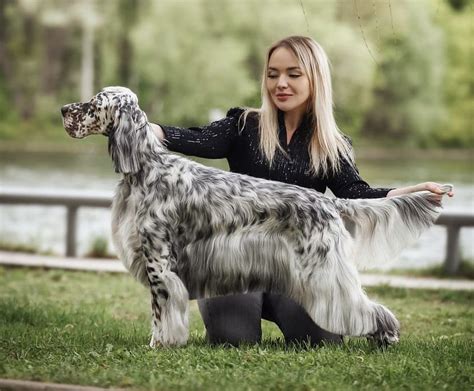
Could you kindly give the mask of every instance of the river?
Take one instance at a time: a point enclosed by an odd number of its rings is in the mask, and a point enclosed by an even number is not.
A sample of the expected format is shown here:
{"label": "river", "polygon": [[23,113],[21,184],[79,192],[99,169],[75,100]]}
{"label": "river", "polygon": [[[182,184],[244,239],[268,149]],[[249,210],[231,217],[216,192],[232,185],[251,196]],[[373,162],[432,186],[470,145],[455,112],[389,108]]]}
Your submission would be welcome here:
{"label": "river", "polygon": [[[95,147],[92,152],[85,151],[72,153],[24,152],[0,152],[0,187],[4,190],[20,189],[30,191],[64,191],[112,194],[119,175],[114,172],[104,144],[103,150]],[[397,158],[391,154],[390,158],[368,159],[358,159],[358,167],[363,178],[373,186],[394,187],[404,186],[430,180],[442,183],[454,183],[456,192],[455,197],[445,201],[445,211],[474,212],[473,160],[469,158],[448,159],[443,157],[418,159],[413,157]],[[60,254],[64,253],[65,219],[65,211],[63,207],[11,206],[0,205],[0,242],[32,245],[42,251]],[[444,259],[446,236],[444,227],[433,227],[420,238],[415,244],[404,250],[398,259],[390,266],[400,268],[419,268],[441,263]],[[78,254],[83,255],[88,252],[93,241],[99,237],[106,238],[111,244],[110,233],[110,212],[104,209],[84,208],[79,210]],[[464,259],[474,260],[474,229],[464,228],[461,232],[461,251]],[[205,164],[217,165],[225,169],[225,162],[200,160]]]}

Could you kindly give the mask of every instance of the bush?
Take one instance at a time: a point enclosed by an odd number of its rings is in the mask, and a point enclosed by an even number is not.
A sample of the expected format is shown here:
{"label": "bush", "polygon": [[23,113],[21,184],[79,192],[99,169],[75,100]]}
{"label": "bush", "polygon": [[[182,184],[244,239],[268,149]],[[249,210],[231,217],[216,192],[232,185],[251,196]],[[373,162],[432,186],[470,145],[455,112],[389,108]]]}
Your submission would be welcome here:
{"label": "bush", "polygon": [[108,252],[108,243],[107,239],[101,236],[96,238],[95,238],[92,243],[90,250],[85,254],[87,257],[98,258],[110,258],[114,256]]}

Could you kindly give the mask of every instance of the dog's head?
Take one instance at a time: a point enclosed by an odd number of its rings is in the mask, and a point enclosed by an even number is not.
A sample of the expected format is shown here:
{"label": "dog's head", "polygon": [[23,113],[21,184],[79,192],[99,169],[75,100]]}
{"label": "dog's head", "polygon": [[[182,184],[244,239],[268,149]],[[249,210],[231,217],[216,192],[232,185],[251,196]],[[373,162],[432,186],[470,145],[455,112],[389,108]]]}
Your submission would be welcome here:
{"label": "dog's head", "polygon": [[125,173],[137,173],[140,169],[140,153],[139,149],[142,143],[138,138],[136,132],[147,124],[146,114],[139,109],[137,96],[132,91],[124,87],[106,87],[86,103],[72,103],[61,108],[64,126],[70,136],[76,138],[83,138],[91,134],[101,134],[109,137],[109,152],[114,163],[116,172]]}
{"label": "dog's head", "polygon": [[131,117],[134,112],[138,109],[138,101],[137,97],[130,89],[123,87],[106,87],[93,97],[89,102],[68,104],[62,107],[61,111],[63,119],[64,128],[71,137],[78,138],[83,138],[91,134],[102,134],[108,136],[119,126],[124,117]]}

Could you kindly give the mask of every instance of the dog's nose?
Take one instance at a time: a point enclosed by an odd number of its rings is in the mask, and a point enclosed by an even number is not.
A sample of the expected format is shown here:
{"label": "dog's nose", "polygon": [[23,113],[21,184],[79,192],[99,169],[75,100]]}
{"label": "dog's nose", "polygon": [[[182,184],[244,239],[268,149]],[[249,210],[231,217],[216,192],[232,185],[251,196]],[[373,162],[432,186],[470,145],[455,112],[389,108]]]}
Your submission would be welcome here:
{"label": "dog's nose", "polygon": [[66,114],[67,110],[67,105],[61,107],[61,112],[63,116]]}

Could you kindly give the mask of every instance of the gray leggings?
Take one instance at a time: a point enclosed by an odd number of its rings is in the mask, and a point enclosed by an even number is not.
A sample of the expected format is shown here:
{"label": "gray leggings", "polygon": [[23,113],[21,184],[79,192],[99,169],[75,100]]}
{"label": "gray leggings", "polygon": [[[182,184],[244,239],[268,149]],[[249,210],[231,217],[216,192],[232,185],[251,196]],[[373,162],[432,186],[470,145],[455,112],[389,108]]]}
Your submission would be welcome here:
{"label": "gray leggings", "polygon": [[252,344],[260,342],[262,334],[261,323],[262,318],[276,323],[282,332],[287,343],[304,343],[308,342],[313,346],[319,345],[323,342],[330,343],[342,343],[342,336],[325,331],[315,324],[303,308],[290,299],[280,295],[259,292],[218,297],[198,300],[199,307],[207,332],[207,340],[213,344],[227,343],[236,346],[243,342]]}

